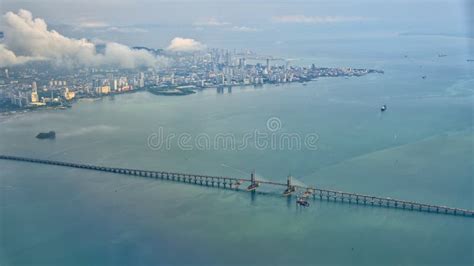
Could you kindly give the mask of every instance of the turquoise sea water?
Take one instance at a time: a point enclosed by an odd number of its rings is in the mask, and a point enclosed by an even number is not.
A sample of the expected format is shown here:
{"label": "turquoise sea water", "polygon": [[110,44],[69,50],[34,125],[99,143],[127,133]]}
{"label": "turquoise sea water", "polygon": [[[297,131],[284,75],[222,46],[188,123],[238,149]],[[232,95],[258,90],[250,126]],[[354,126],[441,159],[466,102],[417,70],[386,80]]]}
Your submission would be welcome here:
{"label": "turquoise sea water", "polygon": [[[462,39],[438,37],[399,37],[386,40],[368,40],[352,48],[336,46],[325,54],[319,49],[306,44],[285,47],[298,65],[314,63],[323,66],[351,66],[383,69],[386,73],[354,78],[328,78],[309,83],[274,86],[234,88],[231,93],[219,94],[210,89],[185,97],[159,97],[145,92],[80,102],[70,110],[41,112],[13,117],[0,123],[0,154],[6,154],[125,167],[245,177],[253,169],[264,179],[284,181],[289,172],[300,182],[326,188],[473,209],[473,64],[466,62],[468,56]],[[316,264],[401,265],[428,264],[453,265],[473,265],[473,219],[318,201],[311,202],[311,208],[301,210],[282,197],[231,191],[74,169],[0,161],[0,264],[86,265],[227,264],[312,265]],[[162,127],[165,133],[209,134],[232,133],[238,136],[257,130],[265,131],[267,119],[277,117],[282,122],[281,133],[318,134],[317,150],[260,150],[251,145],[245,150],[180,150],[174,142],[170,150],[152,150],[147,145],[147,138]],[[58,137],[53,141],[41,141],[33,138],[39,131],[55,130]],[[388,104],[388,112],[380,114],[379,109],[382,104]],[[441,52],[449,56],[438,57]]]}

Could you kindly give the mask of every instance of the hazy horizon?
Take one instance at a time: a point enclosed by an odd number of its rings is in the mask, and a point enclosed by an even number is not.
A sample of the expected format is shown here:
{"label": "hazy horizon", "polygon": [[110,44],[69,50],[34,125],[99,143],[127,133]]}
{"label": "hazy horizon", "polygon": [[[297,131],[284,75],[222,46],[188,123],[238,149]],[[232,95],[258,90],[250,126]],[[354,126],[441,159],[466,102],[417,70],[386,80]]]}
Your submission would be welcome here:
{"label": "hazy horizon", "polygon": [[[426,1],[378,1],[368,0],[355,2],[349,1],[153,1],[146,0],[117,2],[110,0],[86,1],[64,1],[52,0],[28,1],[4,0],[0,6],[2,15],[10,11],[16,12],[20,9],[29,10],[36,17],[43,18],[53,29],[57,29],[67,36],[78,38],[101,38],[107,40],[121,41],[130,45],[148,45],[156,48],[165,47],[173,37],[197,38],[213,47],[213,38],[233,36],[235,38],[251,36],[257,38],[261,36],[273,41],[278,41],[286,34],[293,35],[296,30],[301,34],[315,34],[324,37],[330,36],[341,37],[347,34],[434,34],[473,38],[472,25],[473,1],[450,1],[446,0]],[[0,30],[4,27],[2,22]],[[161,36],[148,36],[154,34]]]}

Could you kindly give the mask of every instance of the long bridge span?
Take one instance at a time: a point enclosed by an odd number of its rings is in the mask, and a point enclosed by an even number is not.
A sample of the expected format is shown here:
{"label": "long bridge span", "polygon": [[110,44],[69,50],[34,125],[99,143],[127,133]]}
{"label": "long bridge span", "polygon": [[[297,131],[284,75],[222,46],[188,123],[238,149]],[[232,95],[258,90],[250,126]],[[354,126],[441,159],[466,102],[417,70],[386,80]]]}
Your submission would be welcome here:
{"label": "long bridge span", "polygon": [[304,197],[311,197],[322,200],[343,202],[353,204],[365,205],[377,207],[383,207],[451,215],[459,216],[474,217],[474,211],[472,210],[421,203],[384,197],[375,196],[346,192],[325,189],[314,187],[309,187],[292,184],[291,175],[288,179],[286,183],[267,181],[261,181],[256,179],[253,172],[249,179],[245,178],[236,178],[220,176],[213,176],[183,173],[144,170],[93,165],[32,158],[4,155],[0,155],[0,160],[7,160],[59,166],[74,168],[93,170],[97,171],[159,179],[192,184],[211,186],[226,189],[233,189],[238,190],[242,184],[249,184],[247,191],[254,191],[261,185],[267,185],[285,188],[283,194],[287,196],[298,193],[303,193]]}

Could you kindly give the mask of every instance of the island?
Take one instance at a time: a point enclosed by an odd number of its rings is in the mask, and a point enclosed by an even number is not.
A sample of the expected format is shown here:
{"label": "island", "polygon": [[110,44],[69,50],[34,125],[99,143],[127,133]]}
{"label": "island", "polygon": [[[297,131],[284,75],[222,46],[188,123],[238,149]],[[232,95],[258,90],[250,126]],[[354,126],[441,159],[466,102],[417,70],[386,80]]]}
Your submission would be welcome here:
{"label": "island", "polygon": [[[144,47],[134,47],[133,49],[167,58],[167,64],[162,66],[148,67],[123,68],[111,65],[107,65],[99,67],[80,67],[64,68],[46,61],[35,61],[8,67],[0,67],[0,115],[11,115],[45,109],[64,110],[72,107],[75,102],[82,99],[97,99],[110,96],[144,91],[161,96],[181,96],[190,95],[205,89],[217,89],[218,94],[226,88],[249,86],[259,87],[267,84],[277,86],[282,84],[301,83],[305,86],[309,82],[324,78],[341,78],[358,77],[375,74],[384,74],[384,70],[348,66],[338,67],[327,67],[321,66],[292,64],[290,60],[269,55],[260,55],[247,50],[208,49],[187,53],[171,53],[164,50]],[[99,50],[104,48],[99,46]]]}

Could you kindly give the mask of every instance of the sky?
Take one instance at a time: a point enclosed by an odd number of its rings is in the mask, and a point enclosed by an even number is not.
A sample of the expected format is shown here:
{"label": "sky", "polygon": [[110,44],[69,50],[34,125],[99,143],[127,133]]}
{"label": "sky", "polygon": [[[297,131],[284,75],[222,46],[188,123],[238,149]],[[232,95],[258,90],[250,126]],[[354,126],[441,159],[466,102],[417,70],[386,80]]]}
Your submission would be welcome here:
{"label": "sky", "polygon": [[[16,11],[21,8],[28,10],[52,24],[89,25],[108,25],[121,26],[147,24],[174,26],[195,25],[209,23],[215,26],[229,24],[240,27],[261,26],[268,26],[277,22],[279,17],[290,16],[308,17],[305,23],[318,24],[318,20],[310,20],[314,17],[338,17],[342,22],[344,18],[353,18],[368,19],[388,24],[396,24],[402,27],[418,27],[422,28],[437,27],[449,28],[448,25],[457,26],[467,25],[468,14],[466,10],[472,8],[473,0],[386,0],[382,1],[374,0],[275,0],[175,0],[171,1],[153,0],[83,0],[79,1],[67,0],[2,0],[0,6],[3,14],[9,11]],[[338,19],[331,22],[337,23]]]}
{"label": "sky", "polygon": [[[170,48],[178,50],[184,47],[190,50],[201,49],[207,46],[212,47],[226,44],[221,40],[243,40],[268,41],[268,43],[277,43],[283,40],[303,39],[309,36],[319,36],[323,38],[337,38],[346,39],[352,36],[378,36],[399,34],[412,35],[442,35],[474,39],[473,23],[474,0],[357,0],[188,0],[117,0],[0,0],[0,10],[3,17],[0,23],[0,31],[12,32],[11,25],[6,24],[5,16],[8,12],[18,14],[21,8],[30,12],[32,17],[44,20],[48,27],[48,31],[55,30],[66,38],[79,39],[83,38],[95,42],[114,43],[108,47],[124,48],[115,44],[148,46],[154,48]],[[21,53],[17,47],[27,35],[25,32],[14,41],[10,41],[10,49]],[[143,56],[123,63],[127,65],[134,65],[138,62],[149,61]],[[107,61],[107,58],[92,58],[94,63]]]}

